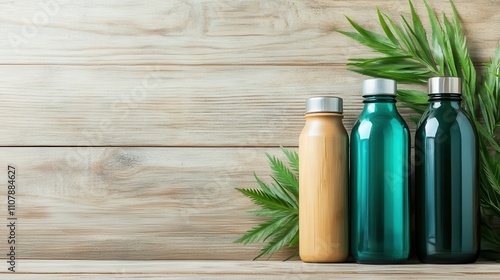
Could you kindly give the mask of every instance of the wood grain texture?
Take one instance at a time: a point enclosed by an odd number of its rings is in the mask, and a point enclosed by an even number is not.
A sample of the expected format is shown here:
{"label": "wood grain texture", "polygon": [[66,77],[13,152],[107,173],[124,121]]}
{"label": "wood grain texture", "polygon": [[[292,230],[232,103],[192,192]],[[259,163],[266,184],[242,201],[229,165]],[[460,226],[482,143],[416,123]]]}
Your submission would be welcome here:
{"label": "wood grain texture", "polygon": [[[305,99],[310,96],[335,94],[344,98],[344,124],[349,131],[363,107],[360,91],[363,76],[350,73],[342,67],[325,67],[309,66],[297,67],[275,66],[271,67],[257,66],[206,67],[190,66],[124,67],[28,66],[0,66],[0,71],[6,74],[0,76],[0,118],[2,122],[0,146],[233,146],[298,146],[298,137],[304,124]],[[409,117],[411,110],[400,109],[404,116]]]}
{"label": "wood grain texture", "polygon": [[[315,0],[173,0],[169,1],[97,0],[80,1],[60,0],[43,0],[35,4],[27,0],[10,1],[2,0],[0,4],[0,32],[4,39],[0,41],[0,56],[3,64],[63,64],[91,65],[113,64],[126,65],[183,64],[345,64],[347,57],[370,55],[370,51],[333,31],[336,30],[352,30],[344,16],[348,15],[366,27],[379,29],[376,14],[376,5],[396,19],[400,14],[409,16],[409,5],[403,1],[380,1],[376,3],[369,0],[343,1]],[[468,41],[474,60],[484,62],[493,54],[500,37],[498,25],[500,21],[499,0],[455,0],[468,34]],[[452,12],[448,1],[432,1],[431,5],[439,12]],[[414,1],[418,12],[426,19],[426,14],[423,2]]]}
{"label": "wood grain texture", "polygon": [[[20,262],[20,267],[18,273],[9,275],[9,279],[80,279],[84,277],[92,277],[98,279],[212,279],[333,279],[337,278],[346,279],[498,279],[500,275],[500,268],[498,264],[485,262],[472,265],[428,265],[418,264],[373,266],[375,265],[341,264],[322,264],[304,263],[297,261],[282,262],[242,261],[57,261],[49,260],[45,261],[25,260]],[[0,271],[0,276],[6,273]]]}
{"label": "wood grain texture", "polygon": [[[283,158],[278,148],[107,148],[101,147],[21,148],[0,148],[0,166],[16,166],[17,236],[17,256],[21,259],[61,259],[118,260],[198,259],[249,260],[256,256],[262,244],[244,245],[232,243],[245,232],[262,221],[244,212],[257,207],[235,190],[234,187],[251,188],[257,187],[252,170],[269,183],[269,170],[264,153],[269,153]],[[0,191],[0,209],[7,209],[6,191]],[[285,258],[290,250],[274,256],[277,260]],[[0,235],[8,236],[7,227],[0,227]],[[6,181],[0,181],[0,190],[7,190]],[[1,211],[0,219],[5,219],[7,212]]]}
{"label": "wood grain texture", "polygon": [[[17,199],[17,256],[21,259],[103,259],[116,260],[139,259],[219,259],[252,260],[262,246],[234,244],[234,240],[260,221],[244,211],[257,208],[233,188],[238,187],[248,188],[257,186],[253,177],[253,170],[269,183],[267,159],[263,153],[268,152],[281,157],[282,153],[277,149],[234,148],[0,148],[0,166],[5,167],[9,164],[16,167]],[[3,179],[0,183],[0,218],[5,220],[7,212],[6,183]],[[0,228],[0,235],[8,237],[7,226]],[[275,258],[284,259],[288,251]]]}
{"label": "wood grain texture", "polygon": [[[304,102],[307,96],[334,94],[344,98],[345,126],[349,131],[362,108],[360,93],[362,77],[344,70],[347,58],[373,55],[368,49],[333,31],[337,29],[352,30],[343,16],[348,15],[366,27],[379,30],[375,12],[375,4],[395,18],[400,14],[409,15],[406,1],[248,0],[172,0],[166,1],[98,0],[78,1],[64,0],[18,1],[0,0],[0,116],[0,169],[10,163],[18,168],[18,252],[20,274],[9,275],[9,279],[170,279],[187,278],[226,279],[289,278],[293,275],[299,279],[342,278],[399,279],[403,276],[443,279],[450,277],[498,279],[498,267],[487,264],[464,266],[322,266],[275,262],[114,262],[52,261],[70,259],[93,260],[251,260],[262,246],[233,244],[234,240],[260,221],[243,212],[254,208],[250,201],[235,191],[233,187],[256,187],[253,171],[265,178],[269,171],[264,152],[280,155],[277,145],[296,146],[303,123]],[[473,59],[479,65],[492,55],[500,37],[499,0],[456,1],[466,29]],[[0,181],[0,219],[6,219],[5,181]],[[451,11],[448,1],[434,1],[430,4],[438,11]],[[415,0],[417,9],[425,19],[424,4]],[[283,252],[273,259],[282,260],[290,252]],[[2,226],[0,236],[6,236],[7,227]],[[410,110],[400,110],[408,120]]]}

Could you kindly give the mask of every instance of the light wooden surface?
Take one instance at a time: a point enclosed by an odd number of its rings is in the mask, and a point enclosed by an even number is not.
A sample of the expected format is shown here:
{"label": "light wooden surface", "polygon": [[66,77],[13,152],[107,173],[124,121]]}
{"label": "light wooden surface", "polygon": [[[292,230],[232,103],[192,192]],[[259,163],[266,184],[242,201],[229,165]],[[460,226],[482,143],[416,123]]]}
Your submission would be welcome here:
{"label": "light wooden surface", "polygon": [[[348,72],[344,66],[328,67],[306,66],[298,67],[276,66],[229,66],[225,67],[209,66],[204,67],[194,66],[81,67],[71,66],[0,66],[8,75],[0,76],[0,118],[3,124],[0,140],[0,146],[201,146],[297,146],[299,134],[304,123],[305,100],[308,96],[333,94],[344,98],[345,126],[350,130],[362,107],[361,84],[362,76]],[[401,107],[401,113],[408,117],[412,112]]]}
{"label": "light wooden surface", "polygon": [[[235,187],[254,187],[253,170],[265,180],[269,181],[265,152],[281,156],[279,149],[273,148],[107,148],[68,147],[64,148],[1,148],[0,166],[13,165],[17,170],[17,236],[17,253],[20,258],[41,259],[118,259],[122,260],[145,259],[221,259],[250,260],[257,255],[260,247],[256,245],[245,246],[232,243],[258,221],[244,212],[253,208],[251,202],[236,191]],[[8,228],[4,226],[0,228],[0,235],[8,236]],[[6,200],[4,196],[0,203],[0,209],[7,209]],[[276,259],[284,259],[286,255],[280,254]]]}
{"label": "light wooden surface", "polygon": [[[363,77],[344,70],[347,58],[374,55],[368,50],[332,30],[351,30],[344,14],[370,28],[377,28],[375,5],[392,16],[409,14],[407,1],[247,0],[170,0],[166,1],[94,0],[85,1],[49,0],[36,2],[0,0],[0,154],[0,171],[9,163],[18,167],[19,205],[18,250],[21,271],[36,273],[8,276],[14,279],[39,279],[41,273],[54,279],[77,279],[84,273],[87,278],[129,279],[194,277],[212,279],[253,279],[257,276],[288,279],[283,273],[299,268],[298,279],[329,277],[330,269],[339,276],[369,278],[371,271],[386,271],[372,266],[304,266],[299,263],[273,262],[271,266],[246,262],[139,262],[73,262],[51,261],[72,259],[89,260],[251,260],[257,253],[261,245],[242,246],[231,242],[260,221],[243,213],[255,206],[235,191],[234,187],[256,187],[252,171],[266,178],[269,172],[264,152],[280,155],[279,145],[296,147],[302,126],[305,97],[316,95],[335,94],[345,98],[345,126],[350,130],[361,109],[360,87]],[[500,0],[456,0],[463,19],[474,61],[481,65],[492,54],[500,38]],[[496,277],[490,265],[456,267],[432,267],[436,278],[482,272],[478,276]],[[397,273],[381,272],[380,278],[394,279],[425,266],[389,267]],[[0,219],[5,219],[5,182],[0,182]],[[437,11],[452,11],[447,0],[431,2]],[[416,9],[426,18],[423,3],[415,1]],[[130,274],[106,274],[129,268]],[[1,226],[0,236],[6,236],[7,227]],[[409,110],[401,110],[406,119],[410,114]],[[224,274],[224,268],[234,274]]]}
{"label": "light wooden surface", "polygon": [[[0,43],[0,56],[5,64],[66,64],[87,65],[118,64],[122,65],[207,64],[343,64],[347,57],[369,54],[367,49],[354,44],[333,31],[350,28],[343,15],[347,15],[369,27],[377,27],[376,5],[396,18],[400,14],[409,15],[408,1],[396,1],[344,0],[340,1],[316,0],[162,0],[139,1],[127,0],[89,0],[83,1],[57,0],[63,4],[45,10],[39,5],[27,0],[12,1],[4,0],[0,2],[0,34],[4,34]],[[474,50],[472,54],[475,60],[484,61],[494,52],[500,35],[497,23],[500,21],[499,0],[455,0],[469,33],[469,44]],[[430,1],[437,11],[452,12],[448,0]],[[423,3],[417,0],[414,4],[425,19],[425,9]]]}
{"label": "light wooden surface", "polygon": [[[88,146],[120,145],[131,146],[260,146],[298,145],[298,136],[304,122],[304,101],[307,96],[335,94],[345,99],[346,125],[351,127],[359,113],[361,100],[359,84],[361,76],[350,74],[344,67],[230,66],[171,66],[103,67],[49,66],[0,66],[1,70],[12,74],[0,76],[0,118],[3,124],[0,145],[7,146],[17,145]],[[340,82],[336,77],[343,77]]]}
{"label": "light wooden surface", "polygon": [[[51,260],[41,261],[26,260],[20,263],[19,271],[14,275],[9,275],[8,279],[89,279],[253,279],[342,279],[500,279],[500,265],[493,263],[483,263],[464,265],[425,265],[419,264],[397,265],[360,265],[351,263],[341,264],[320,264],[304,263],[297,261],[282,262],[220,261],[55,261]],[[4,276],[1,271],[0,276]]]}

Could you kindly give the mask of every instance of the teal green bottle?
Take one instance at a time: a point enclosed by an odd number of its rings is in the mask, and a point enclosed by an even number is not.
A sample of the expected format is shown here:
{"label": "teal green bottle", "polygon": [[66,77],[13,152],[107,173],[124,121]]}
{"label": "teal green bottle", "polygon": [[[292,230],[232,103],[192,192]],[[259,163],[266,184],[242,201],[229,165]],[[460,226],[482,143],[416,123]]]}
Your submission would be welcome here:
{"label": "teal green bottle", "polygon": [[474,262],[478,259],[480,242],[479,224],[478,171],[478,160],[477,135],[474,126],[465,111],[460,107],[461,95],[461,83],[459,78],[453,77],[438,77],[429,79],[429,107],[422,117],[415,135],[416,219],[416,227],[417,255],[421,262],[428,263],[469,263]]}
{"label": "teal green bottle", "polygon": [[410,151],[410,133],[407,125],[396,109],[396,82],[388,79],[370,79],[363,82],[364,108],[351,133],[351,148],[350,153],[351,163],[351,253],[353,258],[359,263],[401,263],[408,259],[410,247],[409,185]]}

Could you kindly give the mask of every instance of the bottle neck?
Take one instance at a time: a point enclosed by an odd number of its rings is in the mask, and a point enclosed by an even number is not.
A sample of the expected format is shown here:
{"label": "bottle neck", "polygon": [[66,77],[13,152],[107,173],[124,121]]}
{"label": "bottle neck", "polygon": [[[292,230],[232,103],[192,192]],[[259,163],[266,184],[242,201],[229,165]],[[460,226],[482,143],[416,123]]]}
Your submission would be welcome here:
{"label": "bottle neck", "polygon": [[461,96],[460,94],[431,94],[433,95],[429,95],[429,98],[430,108],[438,108],[443,106],[450,107],[457,109],[459,109],[460,108]]}
{"label": "bottle neck", "polygon": [[330,118],[337,119],[341,120],[343,118],[343,114],[339,113],[323,112],[318,112],[316,113],[307,113],[305,116],[306,120],[313,119],[317,119]]}
{"label": "bottle neck", "polygon": [[343,115],[339,113],[322,112],[320,113],[309,113],[305,115],[306,123],[311,124],[321,124],[319,123],[326,124],[342,124]]}
{"label": "bottle neck", "polygon": [[376,96],[371,96],[365,97],[364,101],[362,102],[366,105],[364,105],[364,111],[369,113],[376,112],[392,112],[396,111],[396,100],[395,96],[383,95],[378,95]]}

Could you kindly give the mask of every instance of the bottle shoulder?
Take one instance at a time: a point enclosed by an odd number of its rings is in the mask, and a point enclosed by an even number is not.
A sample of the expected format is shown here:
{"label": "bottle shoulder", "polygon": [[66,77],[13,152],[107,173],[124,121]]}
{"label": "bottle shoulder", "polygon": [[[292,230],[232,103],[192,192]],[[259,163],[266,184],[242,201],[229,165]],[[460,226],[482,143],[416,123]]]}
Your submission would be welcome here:
{"label": "bottle shoulder", "polygon": [[358,118],[353,127],[352,131],[354,132],[361,129],[364,130],[368,129],[371,130],[381,130],[389,128],[392,130],[397,129],[404,131],[409,131],[409,127],[401,115],[396,111],[394,112],[381,114],[375,113],[367,113],[363,112]]}
{"label": "bottle shoulder", "polygon": [[453,130],[457,130],[461,132],[467,133],[471,133],[476,134],[476,130],[470,117],[462,108],[450,110],[450,109],[445,110],[429,109],[424,113],[417,127],[416,133],[417,135],[426,134],[435,134],[438,130],[444,132]]}
{"label": "bottle shoulder", "polygon": [[467,123],[472,127],[472,121],[470,117],[466,111],[462,108],[456,109],[445,108],[447,109],[427,109],[423,114],[418,125],[419,126],[424,125],[433,119],[437,119],[440,123],[445,124],[457,122],[462,122],[465,126]]}
{"label": "bottle shoulder", "polygon": [[343,135],[347,136],[348,134],[340,118],[338,119],[308,119],[305,124],[301,132],[301,136],[315,136],[336,135]]}
{"label": "bottle shoulder", "polygon": [[394,136],[402,141],[410,141],[410,133],[409,129],[407,125],[401,117],[401,119],[395,118],[368,118],[366,119],[359,119],[354,126],[351,132],[351,139],[354,143],[356,141],[372,139],[373,140],[378,139],[382,140],[385,139],[390,138],[394,139]]}
{"label": "bottle shoulder", "polygon": [[404,120],[397,109],[393,104],[393,107],[389,109],[385,108],[386,109],[380,109],[376,110],[370,109],[365,107],[361,113],[359,117],[360,118],[368,118],[372,119],[387,118],[393,118],[398,119],[402,121],[404,121]]}

